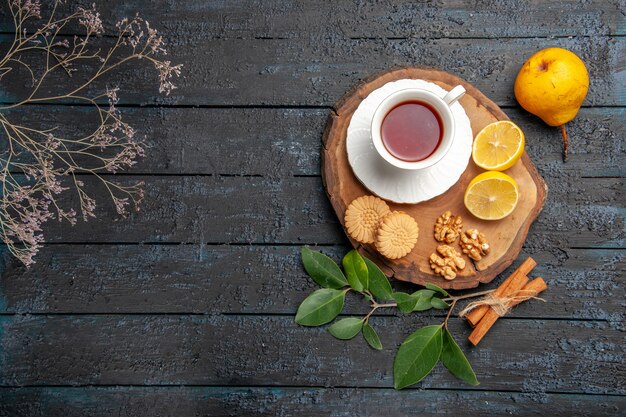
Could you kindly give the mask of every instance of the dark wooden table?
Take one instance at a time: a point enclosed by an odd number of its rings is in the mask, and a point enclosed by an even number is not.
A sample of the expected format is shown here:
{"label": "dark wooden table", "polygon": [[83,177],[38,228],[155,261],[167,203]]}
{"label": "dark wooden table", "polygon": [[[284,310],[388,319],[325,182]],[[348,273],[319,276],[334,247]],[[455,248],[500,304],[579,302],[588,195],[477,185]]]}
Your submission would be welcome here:
{"label": "dark wooden table", "polygon": [[[148,156],[129,172],[119,176],[120,181],[146,180],[146,199],[141,212],[119,220],[111,207],[102,206],[97,219],[72,227],[51,221],[46,232],[48,242],[33,267],[27,270],[3,251],[0,283],[0,416],[250,416],[395,416],[440,414],[454,416],[501,415],[624,416],[626,387],[624,307],[624,158],[626,91],[624,2],[618,0],[465,2],[449,0],[421,2],[281,1],[103,1],[99,6],[107,26],[138,11],[169,39],[172,62],[184,64],[184,75],[172,97],[158,96],[154,75],[137,65],[114,75],[106,82],[120,85],[124,116],[149,140]],[[298,303],[315,287],[301,268],[298,252],[302,245],[317,245],[337,260],[348,250],[348,243],[328,202],[320,178],[320,138],[332,105],[349,89],[368,76],[396,66],[425,65],[441,68],[468,80],[495,101],[526,131],[527,151],[550,187],[545,208],[531,229],[520,259],[531,254],[539,264],[534,272],[550,284],[545,303],[529,301],[500,321],[477,349],[462,344],[482,384],[475,388],[464,385],[439,366],[420,384],[400,392],[392,389],[392,362],[398,343],[417,326],[441,322],[440,312],[407,316],[381,315],[373,318],[386,348],[373,352],[361,339],[341,343],[322,328],[301,328],[293,322]],[[571,141],[569,162],[562,163],[560,133],[519,108],[513,95],[513,81],[523,61],[536,51],[547,46],[562,46],[579,54],[588,66],[592,86],[579,116],[568,125]],[[71,106],[30,106],[33,117],[73,122]],[[450,324],[458,340],[465,340],[469,328],[458,318]],[[351,297],[346,311],[361,315],[367,306]],[[6,37],[11,23],[4,19],[1,28]]]}

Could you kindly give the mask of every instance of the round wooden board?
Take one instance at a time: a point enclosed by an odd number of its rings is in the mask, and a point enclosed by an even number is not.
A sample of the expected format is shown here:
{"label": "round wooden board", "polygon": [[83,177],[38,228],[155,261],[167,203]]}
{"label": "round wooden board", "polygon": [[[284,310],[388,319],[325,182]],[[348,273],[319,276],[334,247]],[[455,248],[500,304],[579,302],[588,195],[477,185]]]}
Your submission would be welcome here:
{"label": "round wooden board", "polygon": [[[489,282],[513,262],[518,256],[531,224],[543,206],[548,188],[525,152],[520,161],[506,172],[517,181],[520,191],[520,199],[514,212],[505,219],[498,221],[482,221],[471,215],[464,207],[463,194],[470,180],[483,171],[471,161],[459,181],[444,194],[428,201],[417,204],[397,204],[388,202],[391,209],[405,211],[416,219],[420,228],[418,242],[412,252],[404,258],[393,261],[385,259],[376,252],[372,245],[362,245],[350,238],[352,245],[382,268],[387,275],[396,279],[420,284],[433,283],[447,289],[461,289],[470,288]],[[339,101],[330,117],[323,135],[322,174],[325,188],[334,209],[343,226],[345,209],[355,197],[372,194],[355,177],[347,160],[346,141],[347,128],[354,112],[363,99],[370,93],[388,82],[403,79],[422,79],[433,82],[448,90],[459,84],[463,85],[468,92],[459,100],[470,120],[474,135],[491,122],[509,119],[502,110],[472,85],[457,77],[443,71],[429,68],[413,67],[391,70],[371,78],[347,94]],[[437,217],[447,209],[463,217],[464,229],[477,228],[487,236],[491,247],[489,255],[477,262],[470,261],[454,280],[448,281],[433,273],[427,260],[438,244],[433,236],[433,227]]]}

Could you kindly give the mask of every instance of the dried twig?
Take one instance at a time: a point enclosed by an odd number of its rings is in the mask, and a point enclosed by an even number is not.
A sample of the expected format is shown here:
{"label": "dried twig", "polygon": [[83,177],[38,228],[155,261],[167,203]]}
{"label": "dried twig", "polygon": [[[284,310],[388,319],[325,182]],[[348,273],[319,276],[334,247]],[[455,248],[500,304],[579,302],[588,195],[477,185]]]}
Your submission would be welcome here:
{"label": "dried twig", "polygon": [[[140,60],[153,64],[158,73],[159,92],[169,95],[175,88],[171,78],[180,76],[181,66],[159,58],[166,53],[163,38],[139,16],[117,22],[117,36],[112,47],[105,51],[92,49],[93,38],[105,32],[99,14],[94,7],[87,9],[79,7],[75,13],[65,17],[56,17],[59,0],[55,1],[47,19],[41,19],[40,0],[7,0],[15,27],[15,37],[5,56],[0,59],[0,82],[13,71],[25,70],[31,86],[24,97],[11,104],[0,106],[0,137],[4,137],[0,151],[0,178],[2,190],[0,202],[0,236],[11,252],[27,266],[33,263],[33,257],[43,243],[42,225],[52,217],[75,224],[79,215],[85,220],[95,216],[96,201],[87,192],[79,174],[91,174],[105,186],[119,214],[123,216],[130,205],[137,208],[143,197],[142,182],[123,186],[102,173],[114,173],[133,166],[138,158],[144,156],[144,142],[136,139],[135,130],[123,120],[118,107],[118,88],[108,88],[100,94],[89,94],[88,87],[96,80],[129,61]],[[60,126],[48,129],[19,123],[19,110],[30,104],[55,102],[59,100],[68,100],[89,105],[97,115],[98,125],[72,127],[70,136],[60,134]],[[46,95],[42,93],[51,82],[51,75],[60,72],[72,77],[77,71],[79,63],[82,69],[87,64],[95,65],[92,73],[75,83],[65,83],[69,86],[64,92]],[[77,207],[62,207],[58,196],[65,192],[75,192],[79,202]],[[83,35],[70,38],[59,35],[70,22],[77,23],[84,31]],[[35,20],[41,24],[31,33],[27,32]]]}

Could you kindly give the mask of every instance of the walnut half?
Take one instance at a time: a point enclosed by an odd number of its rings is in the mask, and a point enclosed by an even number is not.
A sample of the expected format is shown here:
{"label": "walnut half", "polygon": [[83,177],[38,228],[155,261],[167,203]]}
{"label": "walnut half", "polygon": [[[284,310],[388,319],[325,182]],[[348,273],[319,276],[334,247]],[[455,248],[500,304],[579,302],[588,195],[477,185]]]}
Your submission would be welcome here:
{"label": "walnut half", "polygon": [[451,211],[446,211],[437,219],[434,228],[434,236],[437,241],[441,242],[445,242],[449,244],[453,243],[458,237],[461,232],[463,226],[461,216],[453,216]]}
{"label": "walnut half", "polygon": [[460,245],[463,253],[467,254],[468,257],[476,261],[480,260],[489,253],[490,247],[484,234],[479,232],[477,229],[468,229],[461,237]]}
{"label": "walnut half", "polygon": [[429,261],[431,269],[437,274],[441,275],[444,279],[449,280],[456,278],[456,273],[459,269],[463,269],[465,266],[465,262],[462,258],[460,253],[450,246],[446,245],[441,245],[437,247],[437,253],[431,254]]}

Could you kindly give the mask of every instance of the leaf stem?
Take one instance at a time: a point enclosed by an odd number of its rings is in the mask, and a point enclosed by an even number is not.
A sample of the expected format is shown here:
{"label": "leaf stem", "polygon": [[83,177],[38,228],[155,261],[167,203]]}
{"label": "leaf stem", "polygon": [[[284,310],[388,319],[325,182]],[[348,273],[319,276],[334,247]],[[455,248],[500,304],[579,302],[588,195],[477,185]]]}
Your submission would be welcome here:
{"label": "leaf stem", "polygon": [[374,301],[372,306],[378,308],[384,308],[393,307],[397,307],[397,303],[396,303],[378,304],[378,303]]}
{"label": "leaf stem", "polygon": [[487,290],[485,291],[477,292],[475,293],[467,294],[460,296],[452,296],[445,298],[441,299],[444,301],[454,301],[454,302],[465,299],[483,296],[493,292],[495,290]]}
{"label": "leaf stem", "polygon": [[444,320],[443,326],[447,329],[448,327],[448,321],[451,315],[451,314],[455,307],[457,302],[464,299],[478,297],[486,295],[493,292],[495,290],[488,290],[484,291],[474,293],[467,294],[460,296],[452,296],[442,299],[444,301],[453,301]]}
{"label": "leaf stem", "polygon": [[394,303],[380,304],[375,300],[372,297],[371,304],[372,309],[363,319],[364,323],[367,323],[370,317],[376,310],[380,308],[395,307],[397,306],[397,303]]}
{"label": "leaf stem", "polygon": [[[444,301],[451,301],[452,303],[450,307],[447,315],[444,321],[443,325],[447,328],[447,324],[450,316],[457,302],[464,299],[478,297],[486,295],[494,291],[495,290],[488,290],[459,296],[452,296],[441,299]],[[384,308],[397,307],[397,302],[387,303],[378,303],[372,296],[371,300],[371,310],[363,319],[364,322],[367,323],[372,314],[379,308]],[[367,290],[363,292],[371,296],[371,292],[370,294]]]}
{"label": "leaf stem", "polygon": [[448,321],[451,315],[452,311],[453,311],[458,300],[453,300],[448,312],[445,319],[443,324],[446,329],[448,328]]}
{"label": "leaf stem", "polygon": [[371,315],[376,311],[378,307],[373,307],[367,315],[363,318],[363,322],[366,323],[367,323]]}

